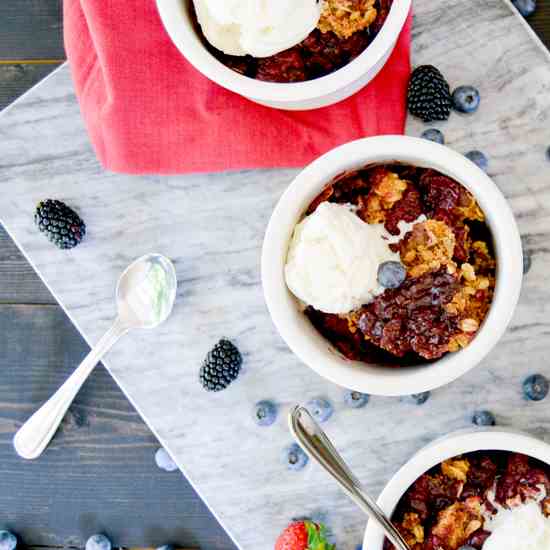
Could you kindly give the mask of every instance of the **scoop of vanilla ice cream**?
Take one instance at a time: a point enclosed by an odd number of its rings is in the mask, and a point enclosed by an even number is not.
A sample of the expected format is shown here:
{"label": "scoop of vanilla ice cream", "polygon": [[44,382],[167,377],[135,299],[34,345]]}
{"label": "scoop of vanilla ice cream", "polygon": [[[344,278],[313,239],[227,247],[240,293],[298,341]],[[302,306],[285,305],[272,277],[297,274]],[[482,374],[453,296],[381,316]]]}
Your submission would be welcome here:
{"label": "scoop of vanilla ice cream", "polygon": [[302,41],[315,29],[320,18],[323,2],[315,0],[194,0],[197,17],[206,38],[213,46],[229,55],[251,55],[258,58],[271,56],[294,46]]}
{"label": "scoop of vanilla ice cream", "polygon": [[510,509],[499,508],[497,513],[485,523],[484,529],[492,533],[483,545],[483,550],[550,550],[550,518],[546,518],[542,513],[540,503],[532,501]]}
{"label": "scoop of vanilla ice cream", "polygon": [[389,249],[389,235],[381,224],[366,224],[353,211],[353,206],[323,202],[315,211],[296,226],[289,248],[285,270],[285,275],[287,286],[297,298],[318,310],[326,313],[341,314],[347,313],[372,300],[374,296],[380,292],[377,276],[380,264],[387,261],[399,261],[399,255]]}

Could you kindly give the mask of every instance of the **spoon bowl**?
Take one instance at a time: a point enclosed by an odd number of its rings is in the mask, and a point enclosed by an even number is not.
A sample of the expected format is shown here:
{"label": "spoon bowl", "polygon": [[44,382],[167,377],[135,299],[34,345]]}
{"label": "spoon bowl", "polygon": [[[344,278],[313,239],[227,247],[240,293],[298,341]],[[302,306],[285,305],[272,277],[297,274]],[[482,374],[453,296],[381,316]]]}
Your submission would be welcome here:
{"label": "spoon bowl", "polygon": [[116,295],[119,318],[127,323],[128,328],[135,328],[150,329],[155,328],[166,320],[171,313],[176,298],[177,284],[177,277],[173,263],[163,255],[157,254],[148,254],[136,260],[123,272],[118,281]]}

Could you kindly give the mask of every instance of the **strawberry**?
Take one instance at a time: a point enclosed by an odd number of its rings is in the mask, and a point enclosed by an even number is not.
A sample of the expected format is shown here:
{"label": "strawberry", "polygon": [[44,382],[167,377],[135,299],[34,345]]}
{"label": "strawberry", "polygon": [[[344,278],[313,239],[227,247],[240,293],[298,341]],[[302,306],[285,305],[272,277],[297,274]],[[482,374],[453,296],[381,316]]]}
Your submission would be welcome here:
{"label": "strawberry", "polygon": [[277,540],[275,546],[275,550],[335,550],[335,545],[329,544],[326,538],[326,528],[321,524],[317,524],[310,521],[299,521],[291,524],[284,530]]}

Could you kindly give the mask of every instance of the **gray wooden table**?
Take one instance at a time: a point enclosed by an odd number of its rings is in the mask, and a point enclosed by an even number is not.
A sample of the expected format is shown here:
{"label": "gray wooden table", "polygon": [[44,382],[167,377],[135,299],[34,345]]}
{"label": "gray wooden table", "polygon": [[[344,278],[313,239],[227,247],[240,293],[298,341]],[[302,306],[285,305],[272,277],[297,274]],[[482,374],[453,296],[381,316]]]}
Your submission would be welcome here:
{"label": "gray wooden table", "polygon": [[[35,463],[25,463],[16,457],[11,446],[11,437],[16,426],[56,388],[86,353],[87,346],[0,226],[0,362],[3,374],[0,383],[0,527],[14,530],[31,546],[80,546],[92,532],[105,531],[118,546],[144,546],[173,542],[183,546],[200,546],[205,549],[235,548],[182,476],[159,471],[154,465],[153,454],[157,446],[155,439],[106,372],[101,368],[95,372],[75,402],[52,451]],[[4,0],[0,5],[0,110],[64,61],[60,0]],[[531,24],[550,46],[550,5],[541,5]],[[54,380],[46,367],[58,363]]]}

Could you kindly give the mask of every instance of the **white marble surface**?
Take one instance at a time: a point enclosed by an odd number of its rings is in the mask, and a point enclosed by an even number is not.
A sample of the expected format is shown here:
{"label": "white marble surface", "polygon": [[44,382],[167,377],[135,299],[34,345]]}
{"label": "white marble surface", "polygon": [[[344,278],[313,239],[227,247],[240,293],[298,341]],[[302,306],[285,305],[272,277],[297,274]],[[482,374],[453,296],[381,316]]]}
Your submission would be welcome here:
{"label": "white marble surface", "polygon": [[[90,344],[95,343],[114,317],[114,288],[119,273],[133,258],[150,251],[162,252],[175,260],[181,288],[173,317],[157,331],[134,334],[121,342],[105,361],[114,377],[241,548],[248,550],[267,550],[291,517],[310,515],[324,518],[332,527],[341,550],[353,550],[362,538],[364,518],[315,464],[298,473],[287,471],[281,463],[281,450],[290,440],[285,417],[291,404],[324,395],[334,402],[335,413],[325,428],[372,493],[377,494],[391,474],[417,449],[440,434],[469,425],[472,412],[481,407],[495,411],[499,424],[529,431],[550,441],[550,400],[535,404],[522,399],[521,382],[527,374],[539,371],[549,374],[550,293],[547,274],[550,268],[550,165],[543,152],[550,143],[550,56],[505,0],[417,0],[415,4],[414,63],[432,63],[442,68],[454,86],[468,82],[480,87],[483,98],[480,112],[471,118],[455,115],[443,127],[450,145],[458,150],[483,149],[490,157],[492,175],[512,204],[533,260],[513,323],[504,339],[479,368],[450,386],[435,392],[421,408],[402,399],[374,398],[362,411],[344,408],[341,389],[321,379],[295,359],[273,329],[262,298],[259,269],[260,245],[272,206],[295,174],[289,170],[252,171],[204,176],[130,177],[106,173],[94,159],[80,117],[66,66],[4,113],[0,119],[0,218]],[[69,253],[55,250],[34,228],[32,218],[35,203],[50,196],[76,206],[90,228],[85,243]],[[234,340],[245,354],[245,369],[238,382],[219,395],[206,394],[197,381],[199,365],[207,350],[224,334]],[[269,428],[256,428],[250,415],[253,404],[264,397],[276,400],[282,409],[277,423]],[[422,125],[411,121],[408,132],[418,136]]]}

